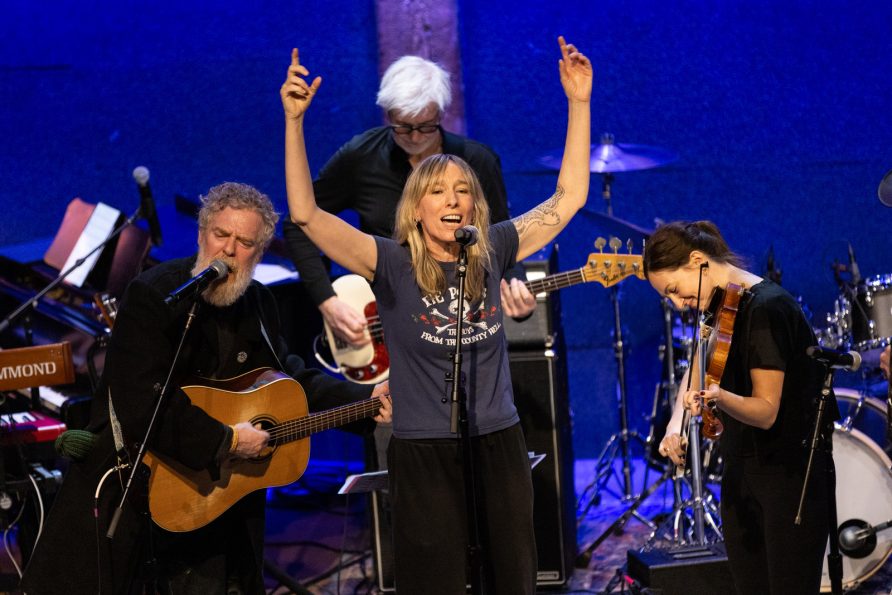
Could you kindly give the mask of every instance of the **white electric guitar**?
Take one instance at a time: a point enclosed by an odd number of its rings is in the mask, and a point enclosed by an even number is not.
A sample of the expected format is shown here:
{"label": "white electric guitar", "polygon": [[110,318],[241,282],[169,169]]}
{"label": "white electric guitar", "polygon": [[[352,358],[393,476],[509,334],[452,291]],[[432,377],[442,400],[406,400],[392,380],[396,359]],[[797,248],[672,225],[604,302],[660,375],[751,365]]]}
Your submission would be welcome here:
{"label": "white electric guitar", "polygon": [[[328,370],[342,375],[348,380],[362,384],[373,384],[387,380],[389,373],[389,356],[385,347],[383,330],[372,289],[362,276],[351,274],[339,278],[333,282],[333,288],[339,298],[364,316],[367,322],[366,335],[371,341],[361,347],[354,347],[336,336],[328,324],[324,323],[325,335],[334,363],[328,362],[319,352],[318,343],[321,336],[317,338],[314,350],[317,360]],[[528,289],[534,294],[548,292],[586,282],[599,282],[605,287],[609,287],[632,275],[644,280],[641,255],[622,254],[616,251],[591,253],[586,264],[578,269],[563,272],[524,282]]]}

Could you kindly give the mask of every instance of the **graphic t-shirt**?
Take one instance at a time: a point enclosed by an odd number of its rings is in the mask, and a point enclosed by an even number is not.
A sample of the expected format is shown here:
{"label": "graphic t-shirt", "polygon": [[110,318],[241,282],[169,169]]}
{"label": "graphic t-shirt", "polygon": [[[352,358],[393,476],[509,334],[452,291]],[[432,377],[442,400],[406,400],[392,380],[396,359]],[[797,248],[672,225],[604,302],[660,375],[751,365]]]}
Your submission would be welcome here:
{"label": "graphic t-shirt", "polygon": [[[391,364],[390,389],[393,400],[393,434],[399,438],[447,438],[457,436],[450,432],[451,386],[446,384],[446,373],[452,371],[451,354],[455,346],[458,306],[458,284],[455,274],[455,263],[441,263],[446,279],[446,290],[440,295],[423,295],[415,280],[408,248],[388,239],[376,237],[378,258],[372,289],[375,294]],[[485,294],[479,302],[465,305],[462,333],[462,369],[467,400],[471,435],[483,435],[509,427],[519,421],[513,401],[499,284],[504,272],[515,263],[518,245],[517,231],[510,220],[489,227],[493,271],[486,272]]]}

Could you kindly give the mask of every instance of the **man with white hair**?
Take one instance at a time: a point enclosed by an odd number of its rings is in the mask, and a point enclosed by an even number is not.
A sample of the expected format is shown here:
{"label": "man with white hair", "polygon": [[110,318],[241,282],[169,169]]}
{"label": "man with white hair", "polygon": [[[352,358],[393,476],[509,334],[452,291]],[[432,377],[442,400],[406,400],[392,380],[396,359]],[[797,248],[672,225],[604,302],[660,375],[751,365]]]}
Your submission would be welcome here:
{"label": "man with white hair", "polygon": [[[415,56],[404,56],[392,64],[383,74],[376,102],[385,112],[390,125],[372,128],[356,136],[339,148],[322,169],[313,184],[318,207],[334,214],[351,208],[359,214],[359,228],[368,234],[389,237],[393,234],[395,208],[409,175],[416,165],[432,154],[442,153],[460,156],[476,173],[489,206],[493,223],[509,219],[506,192],[499,158],[494,151],[482,143],[446,131],[440,126],[442,116],[451,101],[450,75],[437,63]],[[310,296],[335,334],[356,347],[369,341],[365,333],[366,317],[335,296],[326,267],[318,250],[298,227],[286,220],[282,225],[290,255]],[[518,278],[501,284],[503,309],[510,317],[523,318],[535,309],[535,298]],[[515,269],[513,276],[522,278],[521,270]]]}
{"label": "man with white hair", "polygon": [[[137,476],[113,541],[104,537],[113,509],[119,501],[123,477],[113,473],[103,487],[104,475],[136,450],[154,416],[154,426],[148,444],[152,452],[164,456],[180,469],[208,473],[211,478],[220,478],[221,468],[229,458],[253,459],[264,453],[271,435],[245,419],[228,426],[194,404],[180,386],[242,377],[259,368],[276,368],[301,382],[310,410],[327,409],[379,395],[384,403],[377,421],[389,421],[390,407],[387,385],[361,386],[332,378],[318,370],[306,368],[299,357],[287,353],[285,342],[280,338],[277,306],[271,292],[251,277],[273,235],[278,218],[269,197],[249,185],[229,182],[210,188],[199,213],[198,252],[195,256],[167,261],[148,269],[128,286],[117,314],[106,357],[102,381],[92,405],[89,432],[96,436],[92,448],[70,467],[22,582],[27,592],[35,595],[55,593],[79,594],[156,592],[189,595],[216,593],[264,595],[263,564],[265,489],[251,492],[207,524],[188,532],[170,532],[149,524],[143,506],[146,497],[143,476]],[[164,298],[217,259],[225,263],[230,273],[214,281],[196,299],[194,315],[192,299],[169,305]],[[169,377],[172,386],[156,416],[154,412],[160,388]],[[372,424],[352,429],[370,431]],[[182,514],[191,514],[186,503]]]}

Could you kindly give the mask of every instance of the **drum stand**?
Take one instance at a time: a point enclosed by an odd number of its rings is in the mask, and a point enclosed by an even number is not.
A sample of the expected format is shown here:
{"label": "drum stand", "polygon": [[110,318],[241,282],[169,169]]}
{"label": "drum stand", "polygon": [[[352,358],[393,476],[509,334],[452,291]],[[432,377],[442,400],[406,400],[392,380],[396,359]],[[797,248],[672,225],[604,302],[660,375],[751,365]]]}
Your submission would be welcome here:
{"label": "drum stand", "polygon": [[[649,457],[651,447],[656,440],[656,425],[661,402],[664,394],[671,411],[677,395],[677,380],[675,372],[675,355],[673,341],[673,321],[671,305],[665,299],[662,303],[665,328],[665,344],[661,346],[660,357],[664,365],[664,377],[656,387],[650,417],[650,424],[648,436],[644,441],[645,459]],[[598,537],[589,545],[581,550],[576,562],[577,567],[587,567],[591,559],[592,552],[612,533],[620,533],[625,525],[633,516],[649,527],[652,531],[648,543],[652,542],[661,529],[657,524],[638,513],[638,508],[668,480],[672,478],[676,467],[670,462],[661,464],[664,473],[652,484],[648,485],[649,466],[652,462],[646,460],[644,481],[642,485],[647,486],[632,502],[628,509]],[[690,518],[683,515],[684,511],[691,506],[693,502],[682,500],[682,489],[686,482],[684,478],[676,478],[674,489],[675,512],[669,517],[677,535],[682,521]],[[614,434],[609,440],[598,462],[598,475],[594,483],[587,487],[580,499],[582,501],[590,489],[597,484],[599,490],[610,476],[605,473],[602,467],[608,449],[613,447],[614,455],[617,447],[618,434]],[[710,508],[702,515],[714,530],[718,532],[713,516],[715,514],[714,499],[710,493],[705,503]],[[578,518],[583,519],[588,511],[597,501],[598,493],[596,492]],[[621,387],[620,394],[621,421],[623,421],[624,405]],[[691,356],[689,346],[684,358],[689,361]],[[611,457],[608,471],[614,474]],[[682,543],[680,538],[675,538],[675,543]],[[703,498],[697,498],[696,502],[702,502]]]}
{"label": "drum stand", "polygon": [[[629,430],[628,423],[627,400],[624,360],[624,348],[621,318],[619,288],[615,284],[611,289],[611,299],[614,317],[614,338],[613,345],[617,368],[617,398],[619,414],[620,431],[610,436],[600,454],[596,463],[596,476],[592,483],[584,489],[578,502],[582,503],[590,492],[589,500],[580,515],[581,519],[590,508],[600,502],[600,494],[611,478],[619,479],[613,464],[619,453],[622,463],[622,499],[627,502],[633,499],[630,456],[630,440],[635,439],[644,446],[644,442],[637,432]],[[611,193],[612,173],[606,171],[602,176],[602,195],[606,203],[608,217],[612,217]],[[623,245],[620,239],[612,236],[608,245],[615,251]]]}
{"label": "drum stand", "polygon": [[[685,476],[677,476],[673,478],[674,507],[672,512],[663,523],[652,532],[646,541],[646,548],[651,548],[657,540],[668,541],[674,546],[703,545],[715,541],[721,541],[722,535],[716,519],[720,517],[715,497],[710,490],[704,488],[699,432],[700,418],[692,418],[689,427],[689,452],[691,472],[690,483]],[[707,526],[712,534],[712,538],[707,537]],[[685,488],[689,493],[689,497],[684,497]]]}

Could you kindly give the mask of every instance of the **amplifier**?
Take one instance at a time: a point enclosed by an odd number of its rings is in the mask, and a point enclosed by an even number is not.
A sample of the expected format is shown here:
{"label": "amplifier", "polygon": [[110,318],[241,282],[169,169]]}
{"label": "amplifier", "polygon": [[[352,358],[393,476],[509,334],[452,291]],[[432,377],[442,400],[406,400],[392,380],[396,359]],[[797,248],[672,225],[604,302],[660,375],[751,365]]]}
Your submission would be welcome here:
{"label": "amplifier", "polygon": [[[557,292],[547,293],[543,292],[536,296],[537,306],[530,318],[519,322],[509,317],[505,317],[503,321],[504,328],[509,345],[513,349],[539,349],[550,348],[555,340],[555,322],[559,327],[559,304]],[[550,265],[548,260],[527,260],[522,262],[528,281],[547,276],[550,270],[557,268]],[[557,259],[553,256],[552,261]]]}
{"label": "amplifier", "polygon": [[688,595],[692,593],[734,593],[734,587],[723,542],[700,546],[684,546],[658,549],[642,552],[635,550],[628,550],[628,575],[644,586],[663,595]]}

